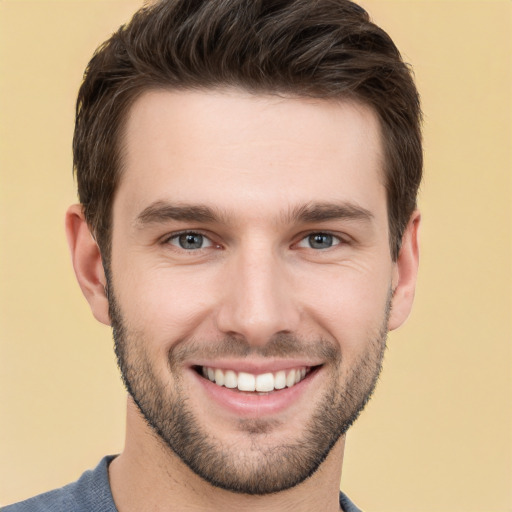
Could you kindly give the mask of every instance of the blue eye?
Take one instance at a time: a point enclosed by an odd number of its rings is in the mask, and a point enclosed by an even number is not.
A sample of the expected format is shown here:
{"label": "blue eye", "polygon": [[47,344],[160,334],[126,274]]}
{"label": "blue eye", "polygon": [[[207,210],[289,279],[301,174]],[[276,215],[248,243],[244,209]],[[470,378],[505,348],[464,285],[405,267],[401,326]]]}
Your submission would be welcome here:
{"label": "blue eye", "polygon": [[208,238],[203,235],[199,233],[191,232],[187,232],[172,236],[169,240],[170,244],[177,246],[182,249],[190,251],[201,249],[212,246],[212,242]]}
{"label": "blue eye", "polygon": [[340,243],[340,239],[335,236],[328,233],[323,233],[319,232],[317,233],[313,233],[309,235],[300,241],[298,245],[299,247],[310,248],[320,250],[324,249],[328,249]]}

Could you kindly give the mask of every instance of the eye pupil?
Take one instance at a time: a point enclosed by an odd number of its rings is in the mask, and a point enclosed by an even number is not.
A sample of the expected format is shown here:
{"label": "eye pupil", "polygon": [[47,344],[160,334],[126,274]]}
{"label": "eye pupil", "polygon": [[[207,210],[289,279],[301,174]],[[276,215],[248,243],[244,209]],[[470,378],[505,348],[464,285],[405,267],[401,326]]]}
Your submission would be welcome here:
{"label": "eye pupil", "polygon": [[184,249],[198,249],[202,247],[203,243],[203,237],[201,234],[193,233],[187,233],[179,236],[179,242],[180,246]]}
{"label": "eye pupil", "polygon": [[331,247],[333,244],[333,236],[328,234],[322,233],[316,233],[309,236],[309,243],[312,248],[319,249],[325,249]]}

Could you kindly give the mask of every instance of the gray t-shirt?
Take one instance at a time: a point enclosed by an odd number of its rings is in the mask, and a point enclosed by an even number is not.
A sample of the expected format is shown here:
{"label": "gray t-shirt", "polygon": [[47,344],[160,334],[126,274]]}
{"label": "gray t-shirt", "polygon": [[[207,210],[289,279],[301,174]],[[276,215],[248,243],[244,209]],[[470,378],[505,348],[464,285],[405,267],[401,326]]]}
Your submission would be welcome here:
{"label": "gray t-shirt", "polygon": [[[118,512],[114,503],[108,479],[108,465],[116,456],[105,456],[95,469],[84,472],[80,478],[75,482],[58,489],[42,494],[21,502],[1,508],[0,512]],[[340,507],[345,512],[362,512],[344,494],[340,492]]]}

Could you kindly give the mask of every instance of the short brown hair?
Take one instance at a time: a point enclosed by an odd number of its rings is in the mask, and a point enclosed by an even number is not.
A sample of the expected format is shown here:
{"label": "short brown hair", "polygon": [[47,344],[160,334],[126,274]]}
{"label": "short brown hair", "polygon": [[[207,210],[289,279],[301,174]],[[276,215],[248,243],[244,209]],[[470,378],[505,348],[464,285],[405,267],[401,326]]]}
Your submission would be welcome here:
{"label": "short brown hair", "polygon": [[75,132],[73,142],[74,166],[77,177],[79,198],[84,208],[86,219],[99,244],[105,264],[109,263],[113,198],[121,173],[121,140],[127,114],[135,99],[144,91],[157,88],[180,89],[207,89],[223,87],[237,87],[254,93],[279,94],[330,99],[345,98],[358,100],[372,107],[380,119],[385,155],[385,169],[391,253],[394,259],[398,256],[403,232],[414,209],[422,171],[421,113],[419,99],[409,66],[405,64],[390,37],[370,20],[366,10],[347,0],[161,0],[144,7],[97,49],[86,70],[77,100]]}

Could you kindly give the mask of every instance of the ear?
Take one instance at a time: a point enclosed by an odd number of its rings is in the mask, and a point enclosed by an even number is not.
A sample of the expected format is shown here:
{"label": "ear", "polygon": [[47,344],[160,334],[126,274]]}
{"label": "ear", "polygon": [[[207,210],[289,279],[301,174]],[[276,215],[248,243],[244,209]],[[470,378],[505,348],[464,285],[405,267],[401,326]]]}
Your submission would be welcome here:
{"label": "ear", "polygon": [[421,217],[419,211],[414,211],[403,234],[401,248],[397,259],[393,273],[393,289],[392,306],[388,326],[389,330],[394,330],[403,324],[409,315],[412,307],[414,297],[419,261],[419,229]]}
{"label": "ear", "polygon": [[110,325],[108,302],[106,291],[106,280],[99,248],[90,231],[84,215],[82,206],[77,204],[70,207],[66,213],[65,226],[68,243],[71,254],[73,267],[80,287],[92,310],[94,317],[103,324]]}

